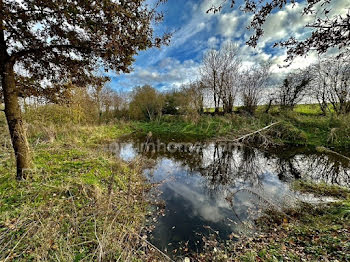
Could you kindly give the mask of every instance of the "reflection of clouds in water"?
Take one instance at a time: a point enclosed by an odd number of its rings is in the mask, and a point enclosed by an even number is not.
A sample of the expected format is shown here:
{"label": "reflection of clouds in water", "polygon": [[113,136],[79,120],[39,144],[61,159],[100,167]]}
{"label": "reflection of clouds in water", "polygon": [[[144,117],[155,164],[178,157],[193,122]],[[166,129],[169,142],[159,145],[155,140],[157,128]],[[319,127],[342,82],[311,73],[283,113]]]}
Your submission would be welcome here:
{"label": "reflection of clouds in water", "polygon": [[276,207],[280,207],[285,201],[286,195],[291,194],[288,185],[282,183],[277,177],[270,173],[265,173],[260,176],[261,182],[258,186],[248,186],[242,182],[239,186],[234,187],[231,191],[233,194],[232,203],[232,207],[235,208],[236,213],[242,218],[242,217],[246,219],[249,217],[252,219],[256,218],[254,213],[248,214],[248,209],[257,211],[258,210],[263,209],[271,205]]}
{"label": "reflection of clouds in water", "polygon": [[214,198],[210,197],[203,189],[203,180],[206,180],[197,172],[191,172],[184,168],[181,163],[175,162],[169,159],[162,159],[157,165],[153,174],[156,180],[163,180],[171,176],[175,176],[175,181],[172,181],[166,184],[166,187],[172,191],[174,197],[181,198],[191,205],[191,210],[192,214],[183,214],[185,215],[200,216],[204,220],[216,223],[225,219],[227,211],[223,212],[224,208],[228,209],[230,208],[223,196],[217,196]]}
{"label": "reflection of clouds in water", "polygon": [[[233,231],[238,232],[244,232],[245,224],[251,223],[261,212],[271,204],[276,207],[282,207],[292,204],[298,199],[309,201],[316,201],[311,197],[292,192],[287,182],[299,175],[317,180],[316,178],[327,181],[344,182],[350,182],[349,173],[349,168],[331,159],[326,155],[286,152],[287,156],[282,157],[271,153],[263,153],[256,149],[237,147],[231,151],[227,151],[210,143],[207,147],[196,153],[178,153],[160,152],[150,155],[144,154],[156,161],[156,165],[151,169],[146,171],[152,181],[157,182],[162,182],[160,188],[163,192],[162,197],[166,205],[166,215],[160,219],[156,229],[158,240],[164,246],[168,246],[169,242],[182,240],[194,238],[195,232],[204,232],[203,226],[211,225],[214,230],[222,230],[224,238]],[[123,146],[120,153],[123,159],[131,160],[137,153],[131,143]],[[232,202],[227,199],[232,195]],[[344,175],[348,174],[348,181]]]}
{"label": "reflection of clouds in water", "polygon": [[289,192],[289,188],[288,184],[284,183],[276,176],[271,173],[264,173],[262,178],[264,182],[263,185],[263,189],[262,191],[272,199],[276,201],[276,200],[280,200],[285,194]]}
{"label": "reflection of clouds in water", "polygon": [[137,155],[136,149],[135,149],[131,143],[127,143],[127,144],[122,145],[120,149],[120,153],[119,156],[122,160],[126,161],[130,161],[134,159]]}
{"label": "reflection of clouds in water", "polygon": [[158,160],[156,166],[151,169],[145,170],[145,174],[152,174],[152,177],[155,181],[152,182],[158,182],[166,180],[173,178],[174,174],[181,172],[183,168],[182,169],[181,164],[178,163],[166,158],[161,158],[163,159]]}
{"label": "reflection of clouds in water", "polygon": [[193,187],[189,184],[171,183],[167,186],[174,192],[182,198],[192,205],[192,214],[190,215],[197,216],[201,216],[201,218],[207,221],[215,222],[216,223],[223,220],[225,217],[216,201],[208,198],[205,194],[195,191]]}

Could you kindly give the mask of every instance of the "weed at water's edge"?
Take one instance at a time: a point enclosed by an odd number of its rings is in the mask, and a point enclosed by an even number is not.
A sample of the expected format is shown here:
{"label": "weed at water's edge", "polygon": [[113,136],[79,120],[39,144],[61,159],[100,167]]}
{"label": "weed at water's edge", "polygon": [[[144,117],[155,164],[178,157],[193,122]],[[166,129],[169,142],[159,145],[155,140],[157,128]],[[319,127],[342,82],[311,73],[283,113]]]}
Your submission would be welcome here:
{"label": "weed at water's edge", "polygon": [[215,116],[205,115],[201,116],[197,122],[187,121],[185,117],[179,116],[166,116],[157,121],[145,122],[130,122],[130,126],[136,134],[143,135],[150,133],[156,136],[179,140],[196,139],[204,140],[207,139],[225,138],[233,139],[260,129],[272,123],[279,122],[279,124],[268,130],[266,134],[277,144],[317,146],[336,148],[340,150],[350,148],[350,116],[333,116],[305,115],[294,112],[286,112],[282,114],[272,115],[263,113],[257,114],[253,117],[234,114],[223,116]]}
{"label": "weed at water's edge", "polygon": [[[148,204],[144,198],[144,192],[148,190],[147,186],[141,173],[141,163],[136,163],[129,165],[115,159],[102,149],[102,144],[115,139],[127,131],[129,127],[103,126],[57,126],[51,125],[51,132],[55,134],[52,140],[43,139],[45,130],[38,126],[29,131],[33,160],[36,168],[27,181],[19,182],[15,180],[15,171],[14,160],[10,148],[0,147],[0,154],[10,156],[2,161],[0,167],[0,260],[19,261],[40,260],[79,261],[83,259],[91,261],[97,260],[108,261],[131,259],[142,261],[159,256],[142,243],[142,238],[138,236],[143,226]],[[7,132],[6,127],[0,126],[4,129],[6,138]]]}
{"label": "weed at water's edge", "polygon": [[293,183],[292,187],[293,189],[302,193],[310,193],[316,196],[327,196],[336,198],[345,199],[350,198],[350,189],[343,187],[333,185],[329,185],[324,183],[320,183],[316,184],[308,181],[301,180],[298,180]]}

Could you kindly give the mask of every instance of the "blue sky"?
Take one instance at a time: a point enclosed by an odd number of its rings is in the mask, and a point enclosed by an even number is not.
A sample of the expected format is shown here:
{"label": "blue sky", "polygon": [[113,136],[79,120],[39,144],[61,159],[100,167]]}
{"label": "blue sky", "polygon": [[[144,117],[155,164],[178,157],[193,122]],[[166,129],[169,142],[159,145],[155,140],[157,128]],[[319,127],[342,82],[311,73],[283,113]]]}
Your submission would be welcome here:
{"label": "blue sky", "polygon": [[[306,57],[298,57],[289,68],[280,68],[286,56],[286,50],[278,48],[272,48],[274,42],[286,39],[290,36],[294,36],[298,39],[304,39],[310,32],[303,27],[309,22],[313,22],[314,16],[300,16],[306,2],[300,2],[293,5],[289,4],[284,8],[275,12],[269,17],[264,26],[265,35],[259,42],[258,46],[254,49],[245,45],[246,41],[252,33],[246,29],[252,14],[244,14],[238,10],[239,1],[233,9],[226,5],[222,12],[215,14],[205,12],[214,4],[219,5],[223,0],[168,0],[168,2],[162,5],[160,10],[164,12],[164,21],[155,27],[156,33],[173,32],[173,36],[170,45],[157,49],[156,48],[141,52],[135,57],[134,70],[129,74],[122,74],[108,73],[112,80],[110,84],[113,89],[126,91],[130,91],[133,87],[142,85],[149,84],[163,91],[178,87],[199,78],[199,67],[204,53],[209,49],[213,48],[218,49],[226,41],[231,41],[239,45],[241,57],[245,68],[261,61],[272,61],[272,70],[275,74],[280,76],[291,70],[304,67],[317,61],[317,55],[312,53]],[[331,6],[331,14],[345,14],[350,6],[349,0],[333,0]]]}

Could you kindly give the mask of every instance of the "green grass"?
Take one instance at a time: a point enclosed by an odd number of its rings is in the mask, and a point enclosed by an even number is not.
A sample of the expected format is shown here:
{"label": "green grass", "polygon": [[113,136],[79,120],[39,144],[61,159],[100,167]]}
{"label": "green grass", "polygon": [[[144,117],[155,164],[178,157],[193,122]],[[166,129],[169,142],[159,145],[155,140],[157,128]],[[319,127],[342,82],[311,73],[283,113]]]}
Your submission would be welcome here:
{"label": "green grass", "polygon": [[[322,115],[323,112],[318,104],[298,104],[300,105],[296,105],[293,111],[301,114],[308,115]],[[257,113],[261,113],[265,111],[267,106],[265,105],[259,105],[257,108]],[[270,112],[275,113],[280,111],[280,110],[279,106],[273,105],[272,104],[270,111]],[[205,107],[204,112],[213,113],[215,112],[215,108],[206,108]],[[234,108],[234,112],[239,112],[242,108],[241,106],[237,106],[235,107]],[[218,110],[222,112],[222,108],[218,108],[220,109]]]}
{"label": "green grass", "polygon": [[302,105],[297,105],[294,109],[295,112],[305,115],[322,115],[322,111],[319,106],[320,105],[314,104],[300,104]]}
{"label": "green grass", "polygon": [[308,145],[317,146],[321,146],[339,148],[350,148],[350,115],[340,116],[333,116],[335,115],[325,116],[302,115],[295,113],[284,114],[283,116],[285,120],[289,122],[298,129],[304,132],[306,136],[306,140]]}
{"label": "green grass", "polygon": [[[273,122],[281,122],[264,134],[279,144],[322,146],[329,148],[345,149],[350,148],[350,116],[321,116],[314,105],[302,105],[296,107],[295,112],[280,112],[274,108],[270,114],[264,114],[262,106],[254,117],[237,114],[222,116],[204,116],[194,119],[183,116],[165,116],[160,121],[148,122],[118,122],[113,125],[87,125],[69,124],[71,120],[61,112],[50,119],[51,114],[47,114],[45,119],[39,119],[40,114],[31,111],[27,119],[27,129],[35,167],[29,179],[21,182],[15,180],[15,165],[4,116],[0,111],[0,216],[0,260],[31,261],[53,260],[68,261],[94,261],[101,253],[106,262],[129,257],[144,261],[154,254],[149,250],[139,249],[141,244],[136,236],[143,225],[147,207],[143,194],[147,189],[140,171],[141,162],[128,165],[115,159],[103,149],[106,144],[124,135],[133,133],[145,135],[150,132],[156,136],[162,136],[172,139],[199,139],[208,140],[220,137],[232,139],[259,129]],[[287,210],[283,213],[271,213],[263,219],[269,220],[264,229],[265,238],[245,241],[249,245],[241,249],[231,243],[214,257],[225,261],[232,256],[232,249],[238,256],[237,260],[249,261],[257,257],[264,261],[280,260],[286,257],[292,260],[298,260],[302,257],[309,261],[317,261],[323,257],[334,257],[341,261],[348,259],[349,247],[345,239],[349,237],[349,193],[344,189],[322,185],[314,185],[307,182],[298,182],[294,187],[303,192],[310,192],[316,195],[342,197],[341,202],[314,207],[301,205],[299,209]]]}
{"label": "green grass", "polygon": [[239,135],[256,128],[258,129],[269,123],[272,119],[268,116],[260,118],[248,117],[243,117],[238,115],[230,116],[216,116],[214,117],[205,115],[200,117],[197,121],[193,121],[184,117],[178,116],[168,117],[170,116],[163,117],[160,121],[144,122],[133,122],[131,125],[132,129],[137,133],[145,135],[150,132],[155,135],[167,137],[171,138],[206,139],[229,135],[232,136]]}
{"label": "green grass", "polygon": [[144,252],[147,248],[138,249],[142,246],[137,236],[144,225],[145,216],[148,210],[148,205],[144,198],[144,192],[150,189],[141,173],[141,163],[136,162],[131,165],[121,162],[104,150],[104,145],[131,131],[126,124],[115,125],[89,126],[66,125],[62,126],[52,124],[42,125],[35,125],[29,124],[28,130],[33,160],[35,167],[26,181],[16,181],[14,159],[10,145],[6,142],[9,138],[4,119],[0,115],[0,127],[2,134],[0,145],[0,261],[96,261],[100,255],[103,261],[111,261],[129,259],[135,261],[142,261],[147,260],[149,256],[158,256],[150,250]]}
{"label": "green grass", "polygon": [[342,150],[350,148],[350,116],[334,116],[306,115],[294,112],[285,112],[271,115],[260,113],[253,117],[235,114],[223,116],[211,116],[203,115],[198,120],[194,121],[181,116],[167,116],[158,121],[144,122],[130,122],[131,130],[140,135],[146,135],[151,132],[153,135],[173,139],[195,139],[208,140],[216,138],[229,138],[233,139],[257,130],[266,126],[274,122],[280,123],[264,133],[272,140],[278,144],[300,145],[317,147],[320,146],[335,148]]}
{"label": "green grass", "polygon": [[330,185],[323,183],[316,184],[309,181],[298,180],[293,183],[293,189],[300,192],[305,193],[311,193],[315,195],[316,196],[328,196],[342,199],[346,199],[350,198],[350,189],[348,188],[338,186],[334,185]]}

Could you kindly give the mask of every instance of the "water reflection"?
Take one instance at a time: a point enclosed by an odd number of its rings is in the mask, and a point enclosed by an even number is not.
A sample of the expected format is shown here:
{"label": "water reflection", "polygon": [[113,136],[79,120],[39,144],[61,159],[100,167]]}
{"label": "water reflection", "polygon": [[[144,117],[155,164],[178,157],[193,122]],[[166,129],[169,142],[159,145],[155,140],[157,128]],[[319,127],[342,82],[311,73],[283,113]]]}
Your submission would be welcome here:
{"label": "water reflection", "polygon": [[[151,241],[159,248],[170,253],[179,252],[180,243],[188,243],[189,250],[200,250],[202,243],[202,236],[211,233],[216,232],[220,238],[227,239],[232,233],[239,234],[247,234],[254,226],[253,221],[266,208],[270,206],[278,208],[287,204],[291,204],[298,199],[306,198],[290,190],[289,182],[294,179],[303,178],[348,186],[350,185],[350,165],[333,156],[320,154],[304,149],[290,149],[279,152],[265,152],[252,148],[213,143],[202,145],[195,145],[175,143],[167,144],[158,141],[150,147],[145,146],[137,139],[115,146],[115,154],[128,161],[140,154],[147,158],[152,159],[156,164],[144,172],[152,182],[162,182],[160,188],[162,193],[161,198],[165,201],[166,207],[164,216],[160,217],[152,234]],[[173,150],[179,148],[183,150]]]}

